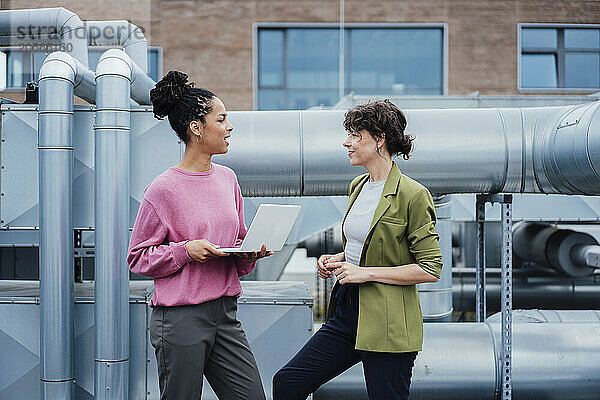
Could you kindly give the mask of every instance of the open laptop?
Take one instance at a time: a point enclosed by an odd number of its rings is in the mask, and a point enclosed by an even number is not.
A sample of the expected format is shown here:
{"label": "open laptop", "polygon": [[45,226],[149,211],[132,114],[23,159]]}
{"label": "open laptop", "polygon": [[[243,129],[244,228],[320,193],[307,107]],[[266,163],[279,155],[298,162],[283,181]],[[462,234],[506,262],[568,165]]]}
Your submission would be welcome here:
{"label": "open laptop", "polygon": [[242,253],[255,251],[260,251],[262,244],[266,245],[267,251],[280,251],[284,244],[300,211],[301,205],[291,205],[261,204],[258,209],[248,230],[247,234],[239,248],[219,248],[218,250],[227,253]]}

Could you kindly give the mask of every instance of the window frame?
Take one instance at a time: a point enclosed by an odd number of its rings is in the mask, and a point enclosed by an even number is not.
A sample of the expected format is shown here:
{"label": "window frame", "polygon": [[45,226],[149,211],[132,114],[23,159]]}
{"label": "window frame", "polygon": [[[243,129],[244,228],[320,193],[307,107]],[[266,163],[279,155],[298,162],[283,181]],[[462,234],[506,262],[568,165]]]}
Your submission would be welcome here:
{"label": "window frame", "polygon": [[[564,24],[542,23],[519,23],[517,26],[517,91],[520,93],[536,93],[540,92],[551,93],[595,93],[600,92],[600,88],[579,88],[559,87],[564,84],[565,76],[564,65],[565,54],[564,39],[564,29],[571,29],[583,28],[592,29],[600,29],[600,24]],[[556,67],[558,88],[539,88],[523,87],[521,78],[523,49],[522,44],[522,28],[542,28],[559,29],[557,32],[557,48],[554,50],[539,48],[528,48],[526,49],[533,52],[528,54],[554,54],[557,58],[557,63]],[[587,49],[569,49],[568,52],[573,52],[592,53],[592,49]],[[600,48],[596,52],[600,53]]]}
{"label": "window frame", "polygon": [[[26,86],[19,87],[13,86],[8,86],[9,79],[8,74],[8,60],[9,62],[8,54],[4,53],[6,54],[6,58],[7,66],[5,73],[5,81],[7,86],[3,89],[2,88],[2,92],[22,92],[26,90]],[[21,46],[5,46],[0,48],[0,51],[16,52],[23,51]],[[27,52],[32,53],[31,51],[27,51]]]}
{"label": "window frame", "polygon": [[[259,30],[264,28],[277,29],[302,28],[340,28],[340,24],[336,22],[324,22],[320,23],[302,22],[253,22],[252,41],[252,110],[258,110],[258,93],[259,89],[258,74],[258,36]],[[372,29],[383,28],[436,28],[442,30],[442,95],[448,95],[448,23],[345,23],[343,28],[368,28]]]}
{"label": "window frame", "polygon": [[163,68],[164,59],[163,58],[164,51],[162,46],[156,46],[148,45],[146,50],[157,50],[158,61],[157,70],[157,82],[161,79],[162,79],[164,73]]}
{"label": "window frame", "polygon": [[[147,46],[147,51],[152,50],[157,50],[158,60],[158,64],[157,73],[159,81],[163,74],[163,48],[160,46]],[[88,52],[91,50],[100,50],[103,52],[110,49],[115,48],[122,49],[122,47],[116,46],[88,46]],[[3,92],[23,92],[26,88],[25,86],[19,87],[14,86],[8,87],[8,86],[1,91]],[[24,52],[20,46],[7,46],[0,48],[0,51],[8,51],[15,52],[19,51]],[[8,85],[8,68],[5,74],[7,74],[6,79]],[[8,54],[7,56],[7,63],[8,61]]]}

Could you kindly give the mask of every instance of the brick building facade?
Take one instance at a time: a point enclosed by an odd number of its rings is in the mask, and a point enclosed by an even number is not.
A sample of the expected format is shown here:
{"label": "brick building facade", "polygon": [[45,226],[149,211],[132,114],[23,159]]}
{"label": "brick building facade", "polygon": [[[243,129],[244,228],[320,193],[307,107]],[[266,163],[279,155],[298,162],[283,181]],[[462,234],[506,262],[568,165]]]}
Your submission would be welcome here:
{"label": "brick building facade", "polygon": [[[163,47],[163,71],[177,69],[187,72],[199,86],[207,87],[218,93],[230,110],[248,110],[253,108],[253,24],[257,22],[338,22],[340,13],[340,0],[216,0],[212,1],[144,0],[65,0],[61,1],[41,0],[1,0],[1,9],[18,9],[62,6],[78,14],[82,20],[126,19],[143,28],[151,45]],[[595,0],[572,1],[560,0],[422,0],[418,1],[402,0],[345,0],[345,21],[351,23],[447,23],[447,94],[454,95],[468,94],[478,90],[481,95],[504,95],[521,94],[517,88],[518,38],[518,23],[595,24],[600,23],[600,2]],[[2,96],[19,100],[24,96],[21,92],[3,92]]]}

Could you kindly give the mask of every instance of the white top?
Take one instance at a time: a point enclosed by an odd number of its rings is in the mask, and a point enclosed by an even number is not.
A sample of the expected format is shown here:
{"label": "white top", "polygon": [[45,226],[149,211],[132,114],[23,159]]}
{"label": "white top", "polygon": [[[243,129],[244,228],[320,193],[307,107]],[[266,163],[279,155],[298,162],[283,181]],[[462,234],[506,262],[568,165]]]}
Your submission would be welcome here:
{"label": "white top", "polygon": [[362,188],[358,196],[350,209],[343,225],[343,232],[346,238],[346,244],[344,249],[346,261],[355,265],[359,265],[362,249],[371,225],[375,211],[379,203],[386,180],[373,182],[367,181]]}

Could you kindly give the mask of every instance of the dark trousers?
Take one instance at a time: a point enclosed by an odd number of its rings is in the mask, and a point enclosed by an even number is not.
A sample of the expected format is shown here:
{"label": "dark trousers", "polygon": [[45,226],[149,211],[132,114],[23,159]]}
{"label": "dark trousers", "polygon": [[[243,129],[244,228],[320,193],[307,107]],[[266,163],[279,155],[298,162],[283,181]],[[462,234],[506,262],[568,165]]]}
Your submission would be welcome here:
{"label": "dark trousers", "polygon": [[362,360],[368,395],[370,400],[391,400],[408,399],[412,370],[417,352],[399,353],[389,353],[362,351],[355,349],[358,314],[358,285],[343,285],[338,292],[336,312],[288,363],[276,373],[273,379],[273,400],[305,400],[309,394],[317,390],[321,385],[335,377]]}
{"label": "dark trousers", "polygon": [[244,332],[237,318],[237,297],[222,297],[202,304],[172,307],[153,307],[150,326],[151,343],[155,349],[158,366],[161,400],[200,400],[202,391],[203,375],[205,375],[211,387],[220,400],[264,400],[265,396],[258,369]]}

